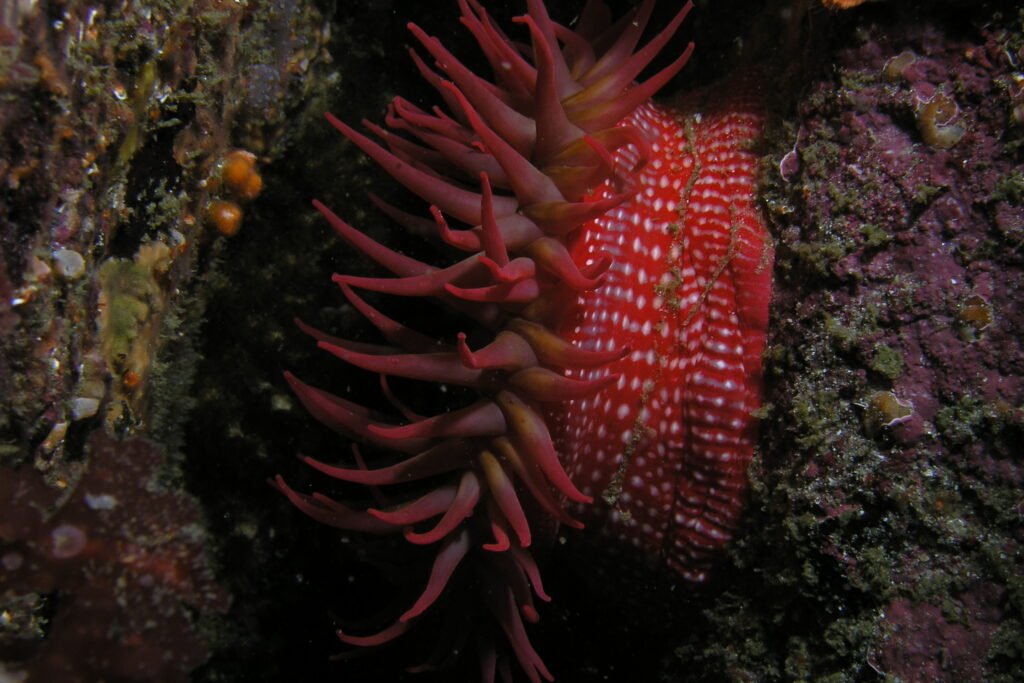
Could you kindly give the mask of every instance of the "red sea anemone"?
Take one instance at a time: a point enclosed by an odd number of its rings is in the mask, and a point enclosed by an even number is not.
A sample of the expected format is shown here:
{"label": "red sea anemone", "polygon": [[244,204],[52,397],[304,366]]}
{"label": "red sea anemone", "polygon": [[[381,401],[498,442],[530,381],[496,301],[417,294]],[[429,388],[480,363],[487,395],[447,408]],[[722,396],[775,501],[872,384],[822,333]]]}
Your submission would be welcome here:
{"label": "red sea anemone", "polygon": [[[572,30],[551,20],[541,0],[528,0],[528,14],[516,20],[529,31],[531,47],[510,40],[475,0],[459,0],[463,20],[496,73],[493,84],[468,71],[438,40],[409,25],[435,66],[412,50],[413,62],[449,107],[425,111],[399,97],[389,106],[386,129],[364,121],[378,143],[328,114],[329,122],[404,186],[430,204],[431,219],[418,218],[378,201],[381,210],[413,233],[432,233],[467,256],[446,268],[418,261],[373,240],[318,202],[313,203],[342,238],[395,277],[333,276],[345,298],[379,330],[387,344],[373,345],[336,338],[300,322],[319,347],[347,363],[380,375],[385,394],[404,419],[398,421],[286,375],[295,394],[315,418],[350,440],[392,455],[376,468],[356,451],[349,466],[302,458],[308,465],[335,479],[383,489],[386,505],[363,510],[320,494],[298,493],[277,476],[275,484],[298,508],[319,521],[345,530],[403,535],[409,543],[438,547],[423,593],[390,627],[369,636],[338,633],[345,643],[373,646],[393,640],[416,622],[446,590],[473,585],[529,681],[553,678],[529,642],[524,623],[538,620],[534,599],[548,600],[530,546],[536,531],[553,521],[580,530],[578,517],[664,561],[688,578],[700,581],[713,550],[730,538],[742,503],[747,465],[752,454],[772,251],[752,201],[754,159],[748,143],[759,134],[760,117],[747,104],[708,105],[704,116],[653,106],[649,98],[685,65],[693,45],[666,68],[640,83],[635,80],[673,35],[693,5],[688,2],[663,30],[637,50],[653,6],[650,0],[613,25],[602,2],[590,1]],[[465,316],[467,328],[487,330],[487,342],[474,350],[461,330],[437,341],[378,311],[360,292],[406,297],[432,297]],[[433,416],[419,416],[391,393],[387,376],[470,388],[478,398],[468,406]],[[483,680],[509,675],[507,649],[481,638]],[[456,577],[474,571],[472,582]]]}

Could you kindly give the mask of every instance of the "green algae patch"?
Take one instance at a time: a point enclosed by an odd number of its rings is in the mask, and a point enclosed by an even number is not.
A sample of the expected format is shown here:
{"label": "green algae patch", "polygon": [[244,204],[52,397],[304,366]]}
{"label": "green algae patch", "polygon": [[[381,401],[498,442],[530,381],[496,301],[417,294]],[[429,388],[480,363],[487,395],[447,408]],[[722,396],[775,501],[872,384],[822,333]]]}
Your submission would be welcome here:
{"label": "green algae patch", "polygon": [[904,366],[902,354],[895,349],[887,345],[881,345],[875,349],[869,365],[870,369],[891,381],[896,379],[904,372]]}

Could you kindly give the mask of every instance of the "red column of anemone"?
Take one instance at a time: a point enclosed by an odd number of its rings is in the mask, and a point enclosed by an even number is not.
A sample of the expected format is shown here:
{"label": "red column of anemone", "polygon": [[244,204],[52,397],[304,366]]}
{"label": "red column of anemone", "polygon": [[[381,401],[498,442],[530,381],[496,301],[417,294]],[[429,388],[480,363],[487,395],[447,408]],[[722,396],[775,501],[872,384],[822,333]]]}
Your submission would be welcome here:
{"label": "red column of anemone", "polygon": [[[560,333],[584,348],[599,350],[609,345],[629,345],[631,355],[599,369],[573,373],[588,378],[618,373],[618,382],[594,395],[552,410],[569,473],[585,492],[603,501],[581,516],[594,522],[607,538],[662,559],[688,579],[702,581],[713,552],[731,538],[741,512],[746,488],[746,471],[753,453],[757,421],[751,414],[760,404],[761,355],[766,331],[772,255],[770,239],[755,205],[756,158],[753,148],[761,133],[761,118],[753,105],[733,98],[699,112],[692,103],[675,110],[646,105],[623,121],[652,134],[651,160],[639,175],[637,197],[584,227],[572,253],[584,261],[599,252],[611,253],[615,259],[603,286],[580,294]],[[620,165],[634,163],[630,149],[619,151]]]}

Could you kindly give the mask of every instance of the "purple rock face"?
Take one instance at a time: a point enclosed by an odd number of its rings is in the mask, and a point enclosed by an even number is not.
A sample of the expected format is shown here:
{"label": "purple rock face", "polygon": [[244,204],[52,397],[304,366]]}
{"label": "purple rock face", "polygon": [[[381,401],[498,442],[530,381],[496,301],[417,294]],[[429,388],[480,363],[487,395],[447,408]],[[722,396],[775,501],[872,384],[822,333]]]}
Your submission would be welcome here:
{"label": "purple rock face", "polygon": [[906,599],[896,600],[886,608],[885,620],[890,632],[880,656],[872,662],[874,667],[906,681],[966,680],[979,681],[990,678],[982,655],[990,650],[1004,612],[1000,605],[1005,597],[1003,591],[993,584],[988,584],[960,597],[960,601],[969,619],[967,623],[946,618],[940,607],[926,603],[915,603]]}
{"label": "purple rock face", "polygon": [[[890,432],[894,455],[916,459],[920,452],[904,450],[917,445],[933,456],[955,457],[943,437],[940,411],[966,397],[1002,411],[1014,423],[1024,392],[1020,335],[1024,314],[1018,302],[1022,287],[1020,246],[1024,235],[1019,154],[1012,138],[1021,136],[1020,126],[1012,127],[1012,54],[992,31],[957,39],[941,26],[928,23],[901,33],[889,33],[878,25],[865,26],[861,45],[839,52],[840,83],[821,82],[803,105],[802,173],[789,183],[800,188],[802,224],[784,228],[783,241],[792,245],[799,259],[819,269],[825,281],[794,280],[853,334],[846,340],[868,369],[867,386],[889,390],[914,407],[912,418]],[[938,123],[928,110],[928,103],[945,95],[954,110]],[[960,133],[929,144],[929,128],[955,128]]]}
{"label": "purple rock face", "polygon": [[1024,480],[1024,227],[1020,66],[1024,61],[1021,17],[981,8],[972,13],[931,2],[926,16],[897,3],[866,5],[844,15],[805,61],[829,66],[802,81],[795,120],[785,124],[765,173],[765,196],[779,241],[775,320],[767,361],[771,409],[747,535],[734,555],[740,572],[707,615],[721,644],[688,647],[680,652],[687,663],[715,661],[722,671],[764,672],[765,652],[781,678],[893,675],[905,680],[1008,680],[1021,676],[1021,602],[1013,597],[1022,562],[1021,485]]}

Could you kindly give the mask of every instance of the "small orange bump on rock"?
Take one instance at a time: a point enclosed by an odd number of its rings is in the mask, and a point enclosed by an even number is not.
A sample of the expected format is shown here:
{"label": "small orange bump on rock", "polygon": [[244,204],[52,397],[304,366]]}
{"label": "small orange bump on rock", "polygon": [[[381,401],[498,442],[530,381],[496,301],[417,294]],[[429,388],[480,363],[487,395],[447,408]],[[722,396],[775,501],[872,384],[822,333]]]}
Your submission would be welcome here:
{"label": "small orange bump on rock", "polygon": [[237,196],[244,201],[250,201],[256,198],[260,193],[262,189],[263,183],[261,176],[253,170],[242,189],[236,190]]}
{"label": "small orange bump on rock", "polygon": [[225,183],[232,187],[236,187],[244,184],[249,176],[253,171],[255,163],[255,155],[245,150],[236,150],[227,155],[223,167],[222,176]]}
{"label": "small orange bump on rock", "polygon": [[243,150],[235,150],[228,155],[223,165],[222,180],[230,192],[243,201],[250,201],[260,194],[262,187],[262,179],[256,170],[255,163],[256,157],[250,152]]}
{"label": "small orange bump on rock", "polygon": [[130,369],[125,371],[122,377],[122,382],[125,389],[131,391],[138,389],[142,382],[142,378],[140,374]]}
{"label": "small orange bump on rock", "polygon": [[240,228],[243,214],[241,208],[234,202],[222,200],[213,200],[207,207],[206,214],[207,222],[218,230],[219,234],[229,237],[235,235]]}

